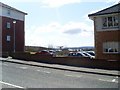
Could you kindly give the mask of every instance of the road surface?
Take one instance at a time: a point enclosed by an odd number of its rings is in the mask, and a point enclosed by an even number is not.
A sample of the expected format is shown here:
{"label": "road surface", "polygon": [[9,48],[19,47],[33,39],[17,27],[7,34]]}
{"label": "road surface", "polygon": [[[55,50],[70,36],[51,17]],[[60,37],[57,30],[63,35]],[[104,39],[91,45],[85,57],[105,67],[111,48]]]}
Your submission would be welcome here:
{"label": "road surface", "polygon": [[1,64],[0,65],[2,68],[2,73],[0,73],[1,76],[2,74],[2,81],[1,79],[0,84],[2,84],[2,88],[118,88],[118,77],[116,76],[110,76],[104,75],[92,74],[76,72],[60,70],[56,69],[47,68],[32,66],[19,64],[7,62],[5,62]]}

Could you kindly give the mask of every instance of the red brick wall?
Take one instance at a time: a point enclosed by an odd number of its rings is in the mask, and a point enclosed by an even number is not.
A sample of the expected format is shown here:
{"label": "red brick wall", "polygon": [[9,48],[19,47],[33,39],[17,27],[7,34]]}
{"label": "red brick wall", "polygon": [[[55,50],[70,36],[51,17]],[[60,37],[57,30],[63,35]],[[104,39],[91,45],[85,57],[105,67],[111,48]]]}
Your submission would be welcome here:
{"label": "red brick wall", "polygon": [[99,59],[116,59],[116,60],[120,59],[120,54],[112,54],[108,53],[110,54],[106,53],[103,53],[103,42],[109,41],[109,42],[113,41],[120,42],[120,37],[119,39],[120,34],[120,30],[118,31],[105,31],[95,32],[95,40],[96,54],[96,58]]}
{"label": "red brick wall", "polygon": [[[3,45],[2,50],[4,52],[13,52],[14,48],[14,27],[13,20],[15,19],[10,18],[2,17],[2,47]],[[23,52],[24,50],[24,21],[16,20],[15,29],[16,27],[16,38],[15,36],[16,40],[15,42],[16,44],[16,52]],[[11,40],[9,43],[6,38],[8,34],[9,35],[11,36]],[[10,27],[11,25],[10,29],[8,29],[6,24],[8,23],[6,22],[10,22]]]}
{"label": "red brick wall", "polygon": [[46,55],[33,54],[25,53],[12,53],[11,55],[13,58],[27,61],[32,61],[44,63],[55,64],[67,65],[81,67],[95,68],[104,69],[120,70],[119,62],[120,60],[116,61],[118,60],[114,61],[108,60],[103,59],[105,60],[99,59],[92,59],[85,57],[54,57]]}

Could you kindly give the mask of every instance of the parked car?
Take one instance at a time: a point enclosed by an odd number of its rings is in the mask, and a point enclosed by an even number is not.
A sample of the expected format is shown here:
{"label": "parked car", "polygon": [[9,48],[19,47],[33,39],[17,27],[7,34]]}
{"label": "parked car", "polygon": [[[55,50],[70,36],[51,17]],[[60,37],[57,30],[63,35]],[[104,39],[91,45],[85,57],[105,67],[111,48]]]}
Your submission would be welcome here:
{"label": "parked car", "polygon": [[37,54],[42,55],[52,55],[52,54],[48,52],[50,51],[45,50],[41,51],[35,53]]}
{"label": "parked car", "polygon": [[76,53],[75,52],[71,52],[67,55],[70,56],[76,56]]}
{"label": "parked car", "polygon": [[54,50],[49,50],[48,52],[52,55],[56,53],[56,51]]}
{"label": "parked car", "polygon": [[93,51],[87,51],[87,53],[95,57],[95,52]]}
{"label": "parked car", "polygon": [[77,54],[76,52],[77,56],[82,57],[89,57],[82,52],[77,52]]}
{"label": "parked car", "polygon": [[87,52],[81,52],[88,57],[93,58],[95,58],[95,56],[90,54]]}
{"label": "parked car", "polygon": [[68,56],[72,56],[81,57],[88,57],[86,55],[81,52],[70,52],[68,55]]}

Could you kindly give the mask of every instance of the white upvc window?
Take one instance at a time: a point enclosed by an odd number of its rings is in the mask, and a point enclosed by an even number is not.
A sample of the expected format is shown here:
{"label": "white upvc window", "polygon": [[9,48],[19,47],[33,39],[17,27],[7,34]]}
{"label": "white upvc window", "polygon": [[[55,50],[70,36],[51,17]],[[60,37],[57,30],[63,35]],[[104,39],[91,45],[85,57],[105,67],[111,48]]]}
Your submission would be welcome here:
{"label": "white upvc window", "polygon": [[104,42],[103,45],[103,52],[106,53],[120,53],[120,47],[119,49],[120,45],[120,42]]}
{"label": "white upvc window", "polygon": [[10,21],[9,23],[8,21],[6,25],[6,26],[8,30],[11,26]]}
{"label": "white upvc window", "polygon": [[6,39],[8,40],[6,41],[11,41],[11,36],[9,35],[7,35]]}
{"label": "white upvc window", "polygon": [[7,10],[7,11],[8,16],[9,15],[11,14],[10,9]]}
{"label": "white upvc window", "polygon": [[103,28],[111,28],[118,27],[118,16],[116,15],[112,16],[103,17]]}

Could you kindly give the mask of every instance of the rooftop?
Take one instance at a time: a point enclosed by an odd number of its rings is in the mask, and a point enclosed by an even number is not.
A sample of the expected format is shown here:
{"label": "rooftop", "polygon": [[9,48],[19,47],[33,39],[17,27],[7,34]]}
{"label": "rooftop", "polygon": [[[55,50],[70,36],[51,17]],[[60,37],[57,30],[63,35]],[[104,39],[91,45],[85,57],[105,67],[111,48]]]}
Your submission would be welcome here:
{"label": "rooftop", "polygon": [[28,14],[17,9],[12,7],[0,2],[0,6],[7,8],[11,10],[15,10],[15,11],[25,14],[26,15]]}
{"label": "rooftop", "polygon": [[92,14],[87,15],[90,17],[93,16],[103,15],[107,14],[120,13],[120,3],[117,4],[102,10]]}

